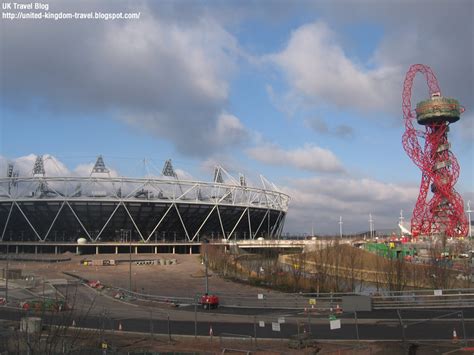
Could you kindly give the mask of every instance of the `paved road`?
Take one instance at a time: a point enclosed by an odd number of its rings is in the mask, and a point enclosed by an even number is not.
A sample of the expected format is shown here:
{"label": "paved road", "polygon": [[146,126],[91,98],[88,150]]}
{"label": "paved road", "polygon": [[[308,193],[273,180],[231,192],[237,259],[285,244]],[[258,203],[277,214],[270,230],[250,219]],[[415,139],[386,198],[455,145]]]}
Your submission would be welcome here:
{"label": "paved road", "polygon": [[[280,324],[280,332],[272,331],[272,322],[278,322],[278,317],[260,316],[253,317],[246,322],[233,322],[231,318],[224,321],[217,320],[201,320],[202,316],[198,314],[197,335],[209,335],[209,330],[212,325],[214,337],[226,333],[253,336],[256,331],[257,338],[287,338],[298,333],[297,323],[300,327],[300,332],[311,331],[315,339],[356,339],[356,327],[354,322],[346,318],[341,319],[341,330],[329,330],[329,322],[326,318],[312,319],[309,326],[307,319],[285,317],[285,323]],[[176,320],[174,314],[170,314],[170,321],[160,315],[155,314],[152,321],[149,317],[122,317],[108,313],[101,315],[75,316],[66,312],[59,315],[42,314],[46,324],[62,324],[70,326],[73,319],[77,327],[114,330],[118,331],[120,323],[123,331],[150,333],[151,329],[155,333],[177,335],[195,335],[195,322],[191,320]],[[440,319],[442,320],[424,322],[408,321],[405,333],[407,339],[439,340],[443,339],[448,340],[452,338],[452,332],[455,328],[460,339],[464,337],[461,319]],[[402,340],[402,331],[398,321],[394,320],[375,320],[358,323],[359,338],[366,340]],[[0,308],[0,319],[18,320],[27,313],[18,310],[6,308]],[[465,320],[466,337],[474,340],[474,320]],[[265,323],[264,328],[258,325],[262,319]],[[35,314],[30,312],[29,316]]]}
{"label": "paved road", "polygon": [[[262,309],[234,307],[220,307],[217,309],[213,309],[212,313],[218,314],[241,315],[262,315],[285,314],[306,318],[308,313],[298,310],[283,310],[268,308]],[[431,310],[427,309],[411,310],[400,310],[403,319],[424,319],[436,317],[450,313],[462,311],[465,319],[470,319],[474,320],[474,308],[465,308],[453,309],[439,309]],[[360,319],[371,319],[375,320],[380,319],[398,319],[397,310],[374,310],[370,312],[357,312],[357,317]],[[324,317],[330,314],[326,311],[324,312],[311,312],[311,318],[318,317]],[[354,314],[346,312],[338,316],[338,318],[354,318]],[[179,309],[185,311],[194,312],[194,306],[189,305],[189,306],[180,307]],[[207,313],[210,311],[198,308],[198,313]],[[461,316],[454,315],[450,318],[456,318]]]}
{"label": "paved road", "polygon": [[[251,309],[224,307],[211,311],[199,309],[195,314],[193,305],[175,309],[158,304],[157,307],[138,307],[103,296],[98,296],[96,291],[82,285],[75,288],[58,288],[63,293],[75,296],[76,315],[65,312],[55,316],[43,314],[46,323],[71,325],[73,319],[77,327],[118,330],[121,323],[122,330],[149,333],[152,329],[154,333],[167,334],[194,335],[196,326],[197,335],[209,335],[209,330],[212,325],[214,336],[225,333],[254,336],[256,331],[257,338],[287,338],[298,333],[298,324],[301,332],[310,331],[316,339],[356,339],[356,329],[354,315],[346,313],[338,316],[341,320],[342,329],[330,330],[328,316],[311,314],[308,320],[307,313],[272,309]],[[401,315],[406,326],[405,333],[406,339],[421,339],[430,340],[451,339],[454,328],[460,338],[464,337],[461,314],[453,314],[446,318],[423,321],[432,318],[461,310],[446,309],[448,310],[402,310]],[[358,312],[358,329],[360,339],[371,340],[380,340],[385,339],[398,340],[402,339],[402,331],[396,310],[377,310],[370,312]],[[464,323],[467,338],[474,339],[474,309],[463,309]],[[0,308],[0,319],[18,320],[27,314],[17,309]],[[286,322],[280,325],[281,332],[272,331],[272,322],[277,322],[283,315]],[[93,308],[88,312],[88,306],[93,302]],[[260,320],[265,323],[264,327],[259,326]],[[197,323],[193,322],[196,316]]]}

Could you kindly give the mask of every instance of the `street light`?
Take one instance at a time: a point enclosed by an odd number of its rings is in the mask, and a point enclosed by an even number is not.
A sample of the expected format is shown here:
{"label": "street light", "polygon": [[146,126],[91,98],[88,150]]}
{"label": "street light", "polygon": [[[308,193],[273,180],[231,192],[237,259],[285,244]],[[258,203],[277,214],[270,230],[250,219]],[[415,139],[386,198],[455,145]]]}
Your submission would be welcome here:
{"label": "street light", "polygon": [[400,211],[399,223],[400,229],[400,236],[403,237],[403,231],[402,229],[404,221],[403,210],[402,208]]}
{"label": "street light", "polygon": [[206,238],[202,243],[202,246],[204,250],[204,261],[203,259],[205,266],[205,294],[207,295],[209,292],[208,273],[208,252],[207,247],[209,242]]}
{"label": "street light", "polygon": [[132,291],[132,259],[131,255],[132,247],[132,231],[130,230],[129,250],[129,290]]}
{"label": "street light", "polygon": [[343,226],[342,216],[340,216],[339,224],[340,228],[340,237],[342,240],[342,224]]}
{"label": "street light", "polygon": [[5,276],[5,303],[8,304],[8,290],[9,284],[8,286],[9,276],[9,245],[6,245],[6,251],[7,249],[6,256],[6,267],[4,271],[5,273],[4,278]]}
{"label": "street light", "polygon": [[470,200],[468,200],[467,205],[467,211],[466,211],[468,214],[469,224],[468,229],[469,227],[469,238],[472,238],[472,234],[471,217],[471,212],[473,212],[470,207]]}
{"label": "street light", "polygon": [[374,235],[374,226],[372,216],[373,215],[369,214],[369,226],[370,238],[372,239]]}

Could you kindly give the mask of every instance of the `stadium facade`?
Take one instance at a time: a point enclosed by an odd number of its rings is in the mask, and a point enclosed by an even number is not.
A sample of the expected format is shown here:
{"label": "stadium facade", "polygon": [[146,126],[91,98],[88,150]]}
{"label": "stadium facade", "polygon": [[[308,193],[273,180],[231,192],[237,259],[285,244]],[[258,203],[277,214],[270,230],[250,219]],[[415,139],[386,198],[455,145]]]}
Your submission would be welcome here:
{"label": "stadium facade", "polygon": [[103,157],[99,156],[89,176],[48,176],[44,168],[43,156],[37,156],[30,176],[21,176],[12,164],[8,165],[7,176],[0,178],[0,241],[6,243],[17,242],[76,243],[80,237],[91,243],[117,243],[198,242],[204,238],[218,240],[233,240],[265,238],[280,238],[289,204],[289,196],[277,190],[275,186],[262,177],[263,188],[248,187],[243,175],[237,181],[220,166],[215,168],[213,181],[208,182],[179,179],[170,160],[166,161],[161,176],[138,178],[114,177],[104,163]]}

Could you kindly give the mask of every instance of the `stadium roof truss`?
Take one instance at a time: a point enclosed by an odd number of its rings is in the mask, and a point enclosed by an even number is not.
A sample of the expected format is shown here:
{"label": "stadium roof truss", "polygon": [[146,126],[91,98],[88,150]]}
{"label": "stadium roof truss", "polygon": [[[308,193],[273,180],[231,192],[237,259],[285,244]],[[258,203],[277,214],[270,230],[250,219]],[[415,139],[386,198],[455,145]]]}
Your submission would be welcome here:
{"label": "stadium roof truss", "polygon": [[[222,236],[227,240],[232,238],[238,226],[248,222],[248,237],[253,240],[264,228],[268,237],[275,237],[281,235],[289,202],[289,196],[276,190],[275,186],[262,177],[263,189],[249,187],[233,179],[230,184],[218,181],[208,182],[179,180],[175,177],[163,176],[159,178],[143,178],[103,177],[92,174],[88,177],[46,177],[40,173],[32,177],[19,177],[15,175],[0,179],[0,203],[3,207],[6,217],[0,220],[0,241],[3,241],[14,209],[18,210],[39,241],[46,241],[60,215],[65,209],[70,211],[90,242],[98,242],[119,208],[123,208],[142,242],[148,242],[163,223],[170,213],[176,212],[187,241],[192,242],[199,238],[200,233],[211,217],[216,215]],[[81,204],[107,204],[113,207],[101,228],[95,234],[86,228],[84,218],[80,216],[75,207]],[[143,204],[151,204],[164,205],[164,212],[148,232],[140,228],[137,222],[137,216],[130,212],[134,205],[140,212]],[[52,221],[40,231],[35,223],[24,210],[26,204],[45,204],[48,214],[51,203],[58,207],[56,212],[51,213]],[[187,208],[202,208],[206,211],[190,229],[189,216],[197,215],[190,211],[187,219],[182,216],[183,205]],[[233,208],[232,213],[236,213],[235,220],[230,223],[222,217],[223,210]]]}

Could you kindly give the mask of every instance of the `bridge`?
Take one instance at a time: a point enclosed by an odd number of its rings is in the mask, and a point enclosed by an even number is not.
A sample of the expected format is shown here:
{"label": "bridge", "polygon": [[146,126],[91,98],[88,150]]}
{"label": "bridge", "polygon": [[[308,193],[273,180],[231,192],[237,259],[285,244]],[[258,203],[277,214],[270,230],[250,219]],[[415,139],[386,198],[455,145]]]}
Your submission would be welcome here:
{"label": "bridge", "polygon": [[[66,252],[70,252],[78,254],[118,254],[131,253],[135,254],[150,253],[154,253],[193,254],[200,253],[202,242],[171,241],[129,242],[89,242],[84,244],[75,242],[49,241],[2,241],[0,244],[0,253],[21,254],[19,253],[36,254],[50,253],[59,254]],[[302,240],[296,239],[290,239],[230,240],[208,241],[213,245],[221,245],[227,248],[237,248],[245,250],[272,249],[294,250],[296,251],[309,250],[317,244],[323,246],[334,241],[334,239],[323,238],[325,239],[306,239]],[[353,239],[348,238],[338,239],[339,243],[350,243]]]}

